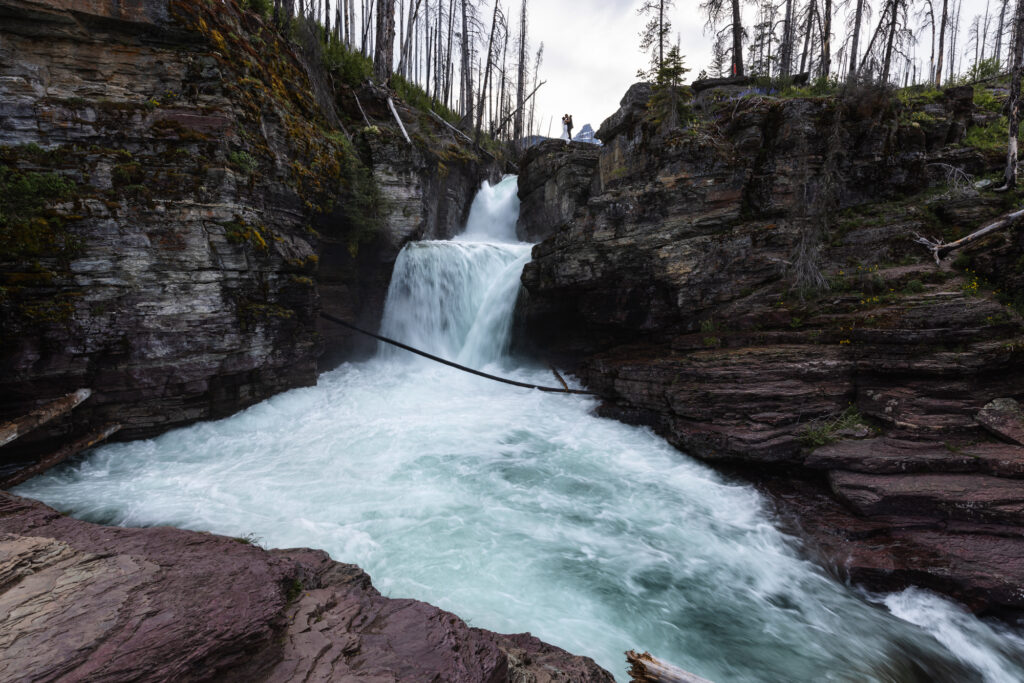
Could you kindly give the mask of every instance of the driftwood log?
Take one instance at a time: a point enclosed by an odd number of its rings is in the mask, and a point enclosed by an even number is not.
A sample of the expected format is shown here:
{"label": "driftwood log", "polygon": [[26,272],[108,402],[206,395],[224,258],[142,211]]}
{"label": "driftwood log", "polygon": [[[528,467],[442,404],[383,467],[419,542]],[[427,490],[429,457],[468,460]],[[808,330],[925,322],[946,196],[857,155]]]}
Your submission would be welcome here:
{"label": "driftwood log", "polygon": [[930,238],[915,234],[917,243],[924,245],[933,254],[936,264],[940,264],[942,258],[957,249],[999,230],[1015,226],[1024,218],[1024,210],[1019,210],[1002,216],[992,223],[956,241],[947,243],[939,239]]}
{"label": "driftwood log", "polygon": [[631,650],[626,652],[627,661],[630,665],[629,673],[633,683],[712,683],[707,680],[674,666],[660,662],[647,652],[639,653]]}
{"label": "driftwood log", "polygon": [[54,453],[44,458],[35,464],[20,470],[0,482],[0,489],[10,489],[44,472],[87,449],[92,447],[105,440],[121,429],[121,424],[108,424],[99,430],[89,434],[63,447]]}
{"label": "driftwood log", "polygon": [[92,390],[84,388],[48,403],[22,417],[7,423],[0,425],[0,448],[55,418],[65,415],[91,396]]}

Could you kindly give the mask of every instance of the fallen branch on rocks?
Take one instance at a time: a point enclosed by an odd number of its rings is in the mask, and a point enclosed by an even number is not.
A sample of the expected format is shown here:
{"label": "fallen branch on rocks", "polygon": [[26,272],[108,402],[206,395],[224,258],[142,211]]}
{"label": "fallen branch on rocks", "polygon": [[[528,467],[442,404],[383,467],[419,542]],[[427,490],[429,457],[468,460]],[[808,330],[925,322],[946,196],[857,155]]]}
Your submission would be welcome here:
{"label": "fallen branch on rocks", "polygon": [[479,145],[470,137],[447,121],[442,117],[432,110],[428,110],[431,116],[458,135],[466,141],[473,145],[476,149],[485,154],[493,159],[497,159],[494,155]]}
{"label": "fallen branch on rocks", "polygon": [[626,652],[626,657],[630,667],[630,673],[633,683],[711,683],[705,679],[690,673],[677,667],[660,662],[647,652],[641,654],[631,650]]}
{"label": "fallen branch on rocks", "polygon": [[407,142],[411,145],[412,142],[406,129],[402,121],[391,97],[387,97],[387,101],[395,119],[399,126]]}
{"label": "fallen branch on rocks", "polygon": [[365,123],[368,128],[372,126],[372,125],[363,107],[362,106],[358,96],[353,93],[353,96],[362,115]]}
{"label": "fallen branch on rocks", "polygon": [[77,454],[102,442],[121,429],[121,424],[108,424],[99,430],[89,434],[62,448],[51,455],[44,458],[34,465],[30,466],[19,471],[0,482],[0,489],[9,489],[27,481],[33,477],[43,473]]}
{"label": "fallen branch on rocks", "polygon": [[916,242],[925,246],[931,251],[937,265],[940,264],[942,258],[957,249],[999,230],[1014,226],[1024,218],[1024,210],[1020,210],[1007,214],[990,224],[973,233],[953,242],[947,243],[939,239],[927,238],[915,232]]}
{"label": "fallen branch on rocks", "polygon": [[91,396],[92,390],[84,388],[53,401],[22,417],[0,426],[0,447],[5,445],[55,418],[65,415]]}

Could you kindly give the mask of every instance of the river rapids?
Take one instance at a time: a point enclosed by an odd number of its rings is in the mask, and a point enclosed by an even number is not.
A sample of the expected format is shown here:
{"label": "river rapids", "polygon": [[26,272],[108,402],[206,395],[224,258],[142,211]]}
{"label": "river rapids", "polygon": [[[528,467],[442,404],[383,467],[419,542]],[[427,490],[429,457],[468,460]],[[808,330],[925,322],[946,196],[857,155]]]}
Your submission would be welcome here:
{"label": "river rapids", "polygon": [[[1013,683],[1024,680],[1024,636],[1004,625],[979,620],[952,602],[919,589],[881,596],[840,584],[801,554],[798,543],[780,531],[759,494],[676,451],[650,431],[595,417],[593,398],[547,394],[491,382],[386,347],[375,358],[324,373],[316,387],[289,391],[222,421],[199,424],[150,440],[109,445],[17,488],[17,493],[38,499],[84,520],[127,526],[169,525],[259,539],[264,546],[325,548],[335,560],[360,564],[385,596],[418,598],[454,612],[475,626],[502,632],[528,632],[574,653],[589,656],[626,681],[624,650],[637,648],[713,681],[929,681]],[[465,232],[455,240],[409,243],[396,263],[381,333],[451,360],[528,383],[552,385],[552,373],[508,354],[509,336],[519,279],[531,247],[515,241],[516,179],[511,176],[495,186],[483,185]]]}

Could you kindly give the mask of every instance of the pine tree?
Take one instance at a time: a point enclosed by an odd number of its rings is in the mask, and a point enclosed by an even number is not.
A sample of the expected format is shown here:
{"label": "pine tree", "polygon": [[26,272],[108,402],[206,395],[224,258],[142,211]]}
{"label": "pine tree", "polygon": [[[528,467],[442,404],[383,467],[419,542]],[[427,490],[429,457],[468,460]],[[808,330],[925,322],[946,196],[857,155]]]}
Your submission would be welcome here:
{"label": "pine tree", "polygon": [[644,73],[652,73],[661,67],[665,59],[666,48],[671,30],[671,22],[667,14],[674,6],[674,0],[646,0],[638,10],[638,14],[642,16],[647,15],[651,17],[640,35],[640,48],[642,52],[652,51],[652,71],[639,73],[642,78]]}

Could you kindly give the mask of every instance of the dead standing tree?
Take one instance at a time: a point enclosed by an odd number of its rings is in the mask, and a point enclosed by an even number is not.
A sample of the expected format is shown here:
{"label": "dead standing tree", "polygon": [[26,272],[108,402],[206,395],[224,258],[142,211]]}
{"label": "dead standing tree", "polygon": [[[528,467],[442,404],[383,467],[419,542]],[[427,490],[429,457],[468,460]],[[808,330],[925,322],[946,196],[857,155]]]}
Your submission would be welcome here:
{"label": "dead standing tree", "polygon": [[528,49],[527,38],[527,0],[522,0],[519,40],[518,45],[519,50],[516,91],[516,106],[513,124],[513,139],[515,145],[521,146],[523,136],[527,70],[527,53]]}
{"label": "dead standing tree", "polygon": [[494,60],[495,35],[499,24],[500,8],[500,0],[495,0],[490,35],[487,46],[486,65],[481,76],[483,80],[481,86],[475,127],[476,133],[476,139],[478,144],[481,136],[485,105],[486,105],[492,67]]}
{"label": "dead standing tree", "polygon": [[1007,102],[1007,115],[1009,126],[1007,159],[1004,175],[1004,185],[999,189],[1005,191],[1015,188],[1017,184],[1018,146],[1018,139],[1021,120],[1021,79],[1024,74],[1024,0],[1017,0],[1014,21],[1014,37],[1012,71],[1009,96]]}
{"label": "dead standing tree", "polygon": [[379,83],[388,83],[393,70],[393,63],[395,32],[395,0],[377,0],[376,48],[374,54],[374,76]]}
{"label": "dead standing tree", "polygon": [[[742,23],[740,0],[730,0],[731,14],[731,21],[722,31],[732,31],[732,76],[740,77],[744,76],[743,56],[743,43],[744,33]],[[726,16],[726,0],[705,0],[700,6],[707,16],[707,27],[714,30],[719,26]]]}

